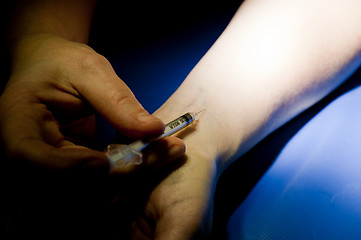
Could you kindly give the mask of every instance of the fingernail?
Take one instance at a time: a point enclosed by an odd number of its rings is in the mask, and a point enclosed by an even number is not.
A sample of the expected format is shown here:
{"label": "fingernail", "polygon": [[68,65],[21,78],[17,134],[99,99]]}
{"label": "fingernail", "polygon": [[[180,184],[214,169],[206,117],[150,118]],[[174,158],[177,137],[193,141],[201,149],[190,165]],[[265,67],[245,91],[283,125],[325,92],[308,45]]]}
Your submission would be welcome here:
{"label": "fingernail", "polygon": [[141,112],[143,113],[139,113],[137,116],[137,120],[141,122],[147,122],[153,120],[153,118],[150,114],[146,112]]}
{"label": "fingernail", "polygon": [[169,151],[168,152],[169,157],[174,158],[175,158],[179,157],[183,155],[185,151],[185,148],[182,146],[177,145],[172,147],[171,147]]}
{"label": "fingernail", "polygon": [[152,154],[149,154],[147,161],[147,163],[150,165],[154,165],[152,164],[156,163],[159,158],[159,155],[155,153],[150,153]]}

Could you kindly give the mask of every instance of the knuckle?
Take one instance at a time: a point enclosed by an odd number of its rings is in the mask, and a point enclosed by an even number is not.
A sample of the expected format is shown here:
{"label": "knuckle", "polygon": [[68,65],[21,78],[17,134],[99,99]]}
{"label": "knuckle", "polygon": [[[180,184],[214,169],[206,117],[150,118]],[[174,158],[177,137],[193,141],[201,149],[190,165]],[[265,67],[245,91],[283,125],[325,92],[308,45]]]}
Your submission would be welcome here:
{"label": "knuckle", "polygon": [[82,72],[93,73],[100,73],[105,69],[110,67],[110,64],[108,60],[103,56],[93,51],[84,51],[81,53],[80,60],[80,68]]}
{"label": "knuckle", "polygon": [[121,93],[115,93],[111,96],[112,102],[113,102],[118,106],[121,108],[130,105],[134,105],[135,101],[135,99],[133,95],[132,95],[128,92],[125,92]]}

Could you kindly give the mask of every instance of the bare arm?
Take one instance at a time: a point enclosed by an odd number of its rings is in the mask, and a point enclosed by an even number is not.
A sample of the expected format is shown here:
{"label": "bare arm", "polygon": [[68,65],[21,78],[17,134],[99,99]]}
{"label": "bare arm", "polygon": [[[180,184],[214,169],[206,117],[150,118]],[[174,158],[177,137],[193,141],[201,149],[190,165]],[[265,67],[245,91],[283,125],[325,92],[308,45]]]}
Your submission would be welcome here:
{"label": "bare arm", "polygon": [[96,0],[86,0],[72,1],[66,0],[62,1],[46,0],[35,0],[31,1],[20,1],[17,5],[13,19],[13,25],[10,34],[10,39],[15,40],[28,35],[39,33],[52,33],[69,40],[83,43],[87,43],[92,19],[96,4]]}
{"label": "bare arm", "polygon": [[[211,153],[213,159],[220,154],[229,158],[243,153],[268,134],[305,109],[319,100],[344,81],[361,63],[360,53],[361,47],[361,3],[355,0],[340,1],[273,1],[246,0],[227,28],[214,45],[192,71],[179,89],[160,110],[159,113],[165,112],[180,108],[179,113],[190,108],[192,110],[203,109],[207,110],[195,133],[189,136],[190,145],[199,145],[195,140],[203,134],[208,139],[218,139],[208,144],[213,148],[204,150]],[[223,139],[224,144],[219,144],[219,138]]]}
{"label": "bare arm", "polygon": [[8,40],[11,54],[11,60],[13,67],[40,44],[42,39],[51,36],[57,37],[71,41],[82,43],[87,43],[92,19],[96,4],[96,0],[89,0],[71,1],[67,0],[63,1],[45,0],[33,0],[29,1],[19,1],[16,5],[12,18],[12,22],[8,36]]}
{"label": "bare arm", "polygon": [[[211,222],[204,221],[211,213],[212,198],[216,179],[233,160],[248,150],[268,134],[308,107],[315,103],[344,81],[360,65],[361,35],[361,2],[356,0],[325,1],[321,0],[292,1],[284,0],[271,1],[257,0],[248,0],[243,3],[226,29],[213,46],[195,67],[180,87],[156,113],[164,122],[184,112],[206,109],[197,126],[196,130],[183,137],[187,147],[187,161],[181,168],[174,172],[154,190],[149,201],[148,214],[158,221],[154,231],[159,239],[188,239],[201,228],[207,233]],[[139,233],[139,229],[134,227],[134,234]]]}

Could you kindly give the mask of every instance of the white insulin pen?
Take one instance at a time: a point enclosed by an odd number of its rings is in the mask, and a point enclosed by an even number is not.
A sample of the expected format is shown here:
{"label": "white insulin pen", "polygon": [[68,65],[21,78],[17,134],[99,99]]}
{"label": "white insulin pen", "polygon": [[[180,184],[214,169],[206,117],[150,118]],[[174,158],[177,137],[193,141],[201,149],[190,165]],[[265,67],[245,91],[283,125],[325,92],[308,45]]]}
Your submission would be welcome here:
{"label": "white insulin pen", "polygon": [[205,111],[203,110],[195,113],[187,113],[181,116],[165,125],[165,129],[163,134],[157,138],[149,141],[138,140],[128,145],[120,144],[112,144],[108,145],[107,150],[107,155],[112,167],[117,166],[122,166],[128,164],[134,164],[138,165],[142,163],[142,150],[149,146],[153,142],[171,135],[177,132],[194,123],[198,118],[201,112]]}

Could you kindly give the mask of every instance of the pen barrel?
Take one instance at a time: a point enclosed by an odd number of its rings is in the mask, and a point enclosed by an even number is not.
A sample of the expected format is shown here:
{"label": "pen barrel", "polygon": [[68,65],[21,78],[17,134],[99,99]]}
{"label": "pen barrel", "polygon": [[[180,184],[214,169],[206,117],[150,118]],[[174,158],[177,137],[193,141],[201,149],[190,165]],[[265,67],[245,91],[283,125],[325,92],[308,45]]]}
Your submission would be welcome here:
{"label": "pen barrel", "polygon": [[165,125],[165,129],[163,134],[157,138],[149,141],[138,140],[128,145],[131,147],[131,148],[139,152],[146,148],[151,142],[164,138],[173,134],[192,124],[193,123],[195,119],[194,115],[190,113],[187,113],[172,121]]}
{"label": "pen barrel", "polygon": [[190,113],[186,113],[178,118],[166,124],[164,132],[161,136],[160,138],[161,138],[172,135],[173,134],[181,130],[194,122],[194,116]]}
{"label": "pen barrel", "polygon": [[113,169],[114,165],[121,166],[128,164],[138,164],[142,163],[142,150],[148,146],[155,141],[171,135],[177,132],[190,125],[194,122],[196,118],[196,114],[186,113],[178,118],[166,124],[164,133],[159,137],[150,141],[146,141],[138,140],[128,145],[118,144],[110,144],[107,149],[107,155]]}

